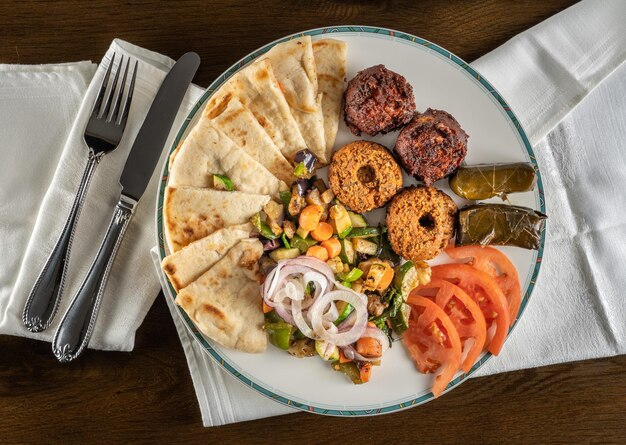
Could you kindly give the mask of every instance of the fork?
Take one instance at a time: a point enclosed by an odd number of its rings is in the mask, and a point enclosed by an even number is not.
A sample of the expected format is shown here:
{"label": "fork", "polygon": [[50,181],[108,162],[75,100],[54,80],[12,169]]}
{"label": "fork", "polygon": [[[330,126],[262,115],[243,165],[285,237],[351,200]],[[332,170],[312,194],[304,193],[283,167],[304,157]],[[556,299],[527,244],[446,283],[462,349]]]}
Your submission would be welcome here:
{"label": "fork", "polygon": [[[60,236],[57,241],[34,285],[26,301],[22,317],[25,327],[32,332],[42,332],[51,325],[59,306],[67,273],[72,243],[77,221],[90,183],[96,169],[104,155],[116,149],[123,135],[133,94],[138,64],[136,60],[130,75],[130,85],[126,87],[131,62],[130,58],[126,58],[122,55],[116,68],[113,67],[117,54],[113,53],[105,74],[84,133],[84,140],[88,149],[88,160],[71,209]],[[123,72],[121,83],[119,80],[121,71]]]}

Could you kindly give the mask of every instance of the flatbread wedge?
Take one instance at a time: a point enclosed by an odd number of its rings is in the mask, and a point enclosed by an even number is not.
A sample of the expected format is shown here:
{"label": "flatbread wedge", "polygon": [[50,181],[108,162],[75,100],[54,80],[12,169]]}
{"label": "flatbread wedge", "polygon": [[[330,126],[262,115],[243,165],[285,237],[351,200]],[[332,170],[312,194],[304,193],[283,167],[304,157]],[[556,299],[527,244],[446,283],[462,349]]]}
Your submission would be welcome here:
{"label": "flatbread wedge", "polygon": [[241,240],[220,260],[196,280],[180,291],[175,300],[178,305],[183,308],[202,333],[223,346],[253,353],[265,351],[267,343],[266,335],[263,328],[264,320],[261,304],[258,267],[257,262],[263,252],[262,243],[256,239]]}
{"label": "flatbread wedge", "polygon": [[338,129],[339,120],[341,115],[341,107],[346,73],[347,55],[347,44],[341,41],[332,39],[324,39],[316,41],[312,43],[317,70],[318,86],[318,91],[322,96],[322,100],[321,104],[323,113],[326,156],[330,158],[334,144]]}
{"label": "flatbread wedge", "polygon": [[266,54],[272,66],[274,74],[282,90],[307,146],[318,158],[324,164],[330,161],[326,159],[323,114],[320,106],[321,98],[318,94],[318,81],[316,71],[316,65],[310,36],[302,36],[276,45]]}
{"label": "flatbread wedge", "polygon": [[272,66],[267,58],[256,61],[235,74],[221,87],[216,92],[207,103],[207,109],[213,109],[226,95],[230,94],[238,98],[244,106],[252,112],[258,122],[262,126],[285,157],[292,163],[295,153],[307,147],[303,138],[273,72]]}
{"label": "flatbread wedge", "polygon": [[204,115],[209,119],[236,144],[255,160],[261,164],[275,176],[290,185],[295,179],[293,172],[293,167],[288,160],[284,157],[279,149],[251,112],[243,105],[239,99],[231,94],[227,94],[211,109],[205,108]]}
{"label": "flatbread wedge", "polygon": [[243,192],[273,195],[288,188],[286,184],[274,176],[262,165],[256,161],[246,152],[239,147],[207,118],[202,116],[190,132],[175,158],[169,175],[168,184],[172,186],[189,186],[209,188],[213,187],[213,174],[219,174],[226,175],[233,183],[235,189]]}
{"label": "flatbread wedge", "polygon": [[224,227],[246,223],[255,213],[259,212],[270,199],[268,195],[251,194],[235,191],[230,192],[210,189],[191,187],[176,187],[168,186],[165,190],[163,209],[163,223],[165,231],[165,238],[171,253],[177,252],[192,242],[205,237]]}
{"label": "flatbread wedge", "polygon": [[184,288],[213,266],[218,261],[235,245],[241,240],[249,237],[253,227],[250,223],[226,227],[191,243],[182,249],[164,258],[161,264],[163,270],[168,277],[171,284],[177,292]]}

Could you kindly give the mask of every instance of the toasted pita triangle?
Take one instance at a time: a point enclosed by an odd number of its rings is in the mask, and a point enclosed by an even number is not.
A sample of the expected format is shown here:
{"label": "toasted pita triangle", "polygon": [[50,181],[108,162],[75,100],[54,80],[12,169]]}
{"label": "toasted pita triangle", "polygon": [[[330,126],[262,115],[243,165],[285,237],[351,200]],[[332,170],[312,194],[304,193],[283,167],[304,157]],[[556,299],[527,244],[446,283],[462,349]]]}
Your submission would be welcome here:
{"label": "toasted pita triangle", "polygon": [[240,242],[228,251],[226,255],[196,280],[180,291],[175,300],[178,305],[182,307],[201,332],[213,340],[227,347],[249,352],[261,352],[265,350],[267,342],[266,334],[263,328],[264,318],[262,310],[257,262],[264,250],[258,239],[248,239]]}
{"label": "toasted pita triangle", "polygon": [[289,185],[296,179],[293,175],[293,167],[285,157],[253,115],[241,102],[237,97],[229,94],[224,96],[221,102],[211,109],[205,109],[204,115],[209,119],[234,142],[250,156],[269,170],[275,176]]}
{"label": "toasted pita triangle", "polygon": [[165,190],[163,209],[163,221],[166,239],[170,252],[174,253],[196,240],[203,238],[224,227],[245,223],[269,201],[270,197],[266,195],[252,194],[234,191],[230,192],[210,189],[190,187],[174,187],[168,186]]}
{"label": "toasted pita triangle", "polygon": [[207,118],[203,116],[196,124],[186,139],[175,158],[168,180],[168,185],[175,186],[189,186],[211,188],[213,184],[213,174],[222,174],[228,176],[237,190],[249,193],[268,194],[272,195],[288,188],[286,184],[274,176],[262,165],[256,161],[230,139]]}
{"label": "toasted pita triangle", "polygon": [[243,239],[248,238],[253,228],[252,224],[248,223],[217,230],[208,236],[195,241],[178,251],[164,258],[161,265],[174,288],[177,292],[191,283],[210,268],[227,253],[229,249]]}
{"label": "toasted pita triangle", "polygon": [[318,83],[315,60],[310,36],[303,36],[275,45],[266,55],[271,63],[274,73],[280,85],[289,106],[307,146],[318,158],[323,163],[327,163],[325,148],[323,113],[320,107],[321,97],[318,97]]}
{"label": "toasted pita triangle", "polygon": [[346,73],[347,55],[347,44],[341,41],[332,39],[326,39],[313,42],[313,49],[317,69],[318,87],[319,93],[323,95],[321,104],[323,113],[326,156],[330,159],[338,129],[339,120],[341,115],[341,107]]}
{"label": "toasted pita triangle", "polygon": [[230,94],[238,98],[245,107],[249,109],[285,157],[291,162],[298,151],[306,148],[306,143],[303,138],[273,72],[272,67],[268,59],[261,59],[244,68],[229,79],[211,98],[207,104],[207,109],[212,109],[226,96]]}

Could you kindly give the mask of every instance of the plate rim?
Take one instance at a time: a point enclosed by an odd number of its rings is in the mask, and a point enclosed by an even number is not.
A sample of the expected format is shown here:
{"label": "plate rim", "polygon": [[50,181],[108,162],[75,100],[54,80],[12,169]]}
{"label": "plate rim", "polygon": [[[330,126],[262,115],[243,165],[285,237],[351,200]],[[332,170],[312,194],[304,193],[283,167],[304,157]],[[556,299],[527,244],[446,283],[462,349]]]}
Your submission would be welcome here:
{"label": "plate rim", "polygon": [[[196,114],[213,94],[224,82],[248,63],[264,54],[276,44],[306,35],[315,36],[328,34],[329,39],[335,33],[378,34],[391,40],[400,39],[430,49],[450,60],[468,73],[483,86],[497,103],[517,132],[537,173],[537,201],[541,212],[546,214],[546,205],[540,168],[524,129],[509,105],[495,88],[477,71],[462,59],[440,46],[418,36],[388,28],[365,25],[338,25],[310,29],[285,36],[263,45],[240,59],[213,80],[195,104],[181,125],[171,146],[161,171],[159,187],[156,199],[156,233],[159,256],[161,261],[166,257],[162,217],[164,192],[169,174],[169,157],[176,148]],[[284,405],[304,411],[330,416],[351,417],[379,415],[403,410],[426,403],[434,399],[434,395],[430,392],[401,403],[392,402],[387,406],[381,406],[370,409],[332,409],[301,403],[278,394],[251,379],[237,370],[215,350],[187,315],[181,307],[175,305],[177,312],[184,322],[186,328],[209,356],[228,373],[241,383],[267,397]],[[524,313],[535,286],[541,267],[546,234],[545,225],[541,237],[541,241],[527,290],[523,297],[517,319],[506,334],[508,339]],[[443,394],[455,388],[473,374],[493,356],[489,351],[466,374],[462,374],[450,382]],[[177,295],[171,283],[167,282],[170,295]],[[164,292],[165,298],[169,298],[168,292]]]}

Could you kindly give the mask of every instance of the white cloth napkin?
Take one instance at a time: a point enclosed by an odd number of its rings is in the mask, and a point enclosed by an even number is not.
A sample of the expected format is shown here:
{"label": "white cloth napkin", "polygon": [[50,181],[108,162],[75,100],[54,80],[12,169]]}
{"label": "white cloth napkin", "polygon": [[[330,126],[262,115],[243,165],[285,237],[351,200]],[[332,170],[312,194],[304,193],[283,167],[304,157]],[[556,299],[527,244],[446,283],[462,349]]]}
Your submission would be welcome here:
{"label": "white cloth napkin", "polygon": [[[3,160],[1,164],[0,241],[3,247],[0,268],[0,333],[50,341],[63,314],[85,275],[104,235],[120,191],[118,180],[133,140],[162,81],[174,62],[169,58],[140,48],[116,39],[110,47],[97,70],[93,64],[86,62],[54,66],[0,66],[0,133],[3,137]],[[75,233],[70,260],[70,270],[61,304],[53,325],[44,333],[32,334],[23,327],[21,315],[28,294],[63,227],[87,160],[87,149],[83,140],[83,134],[96,95],[113,52],[119,55],[130,56],[139,61],[138,72],[129,118],[123,138],[116,151],[105,156],[96,170]],[[103,298],[99,315],[89,347],[97,349],[129,351],[133,349],[135,333],[158,293],[159,285],[153,274],[149,251],[154,243],[154,216],[159,167],[155,172],[129,226],[116,258]],[[201,93],[199,87],[191,87],[184,100],[166,146],[170,145],[180,124]],[[161,162],[168,156],[164,150]]]}
{"label": "white cloth napkin", "polygon": [[[623,297],[626,281],[623,269],[626,258],[626,195],[623,191],[626,180],[626,64],[622,64],[626,58],[626,2],[618,0],[600,2],[588,0],[574,6],[516,37],[501,47],[471,64],[497,88],[510,104],[527,131],[542,171],[549,216],[548,233],[542,268],[531,302],[500,356],[491,360],[477,372],[478,376],[557,363],[626,353],[626,303]],[[205,426],[213,426],[294,412],[294,410],[271,401],[236,381],[215,364],[194,341],[175,312],[170,299],[166,297],[185,351]],[[164,281],[156,256],[155,267]]]}

